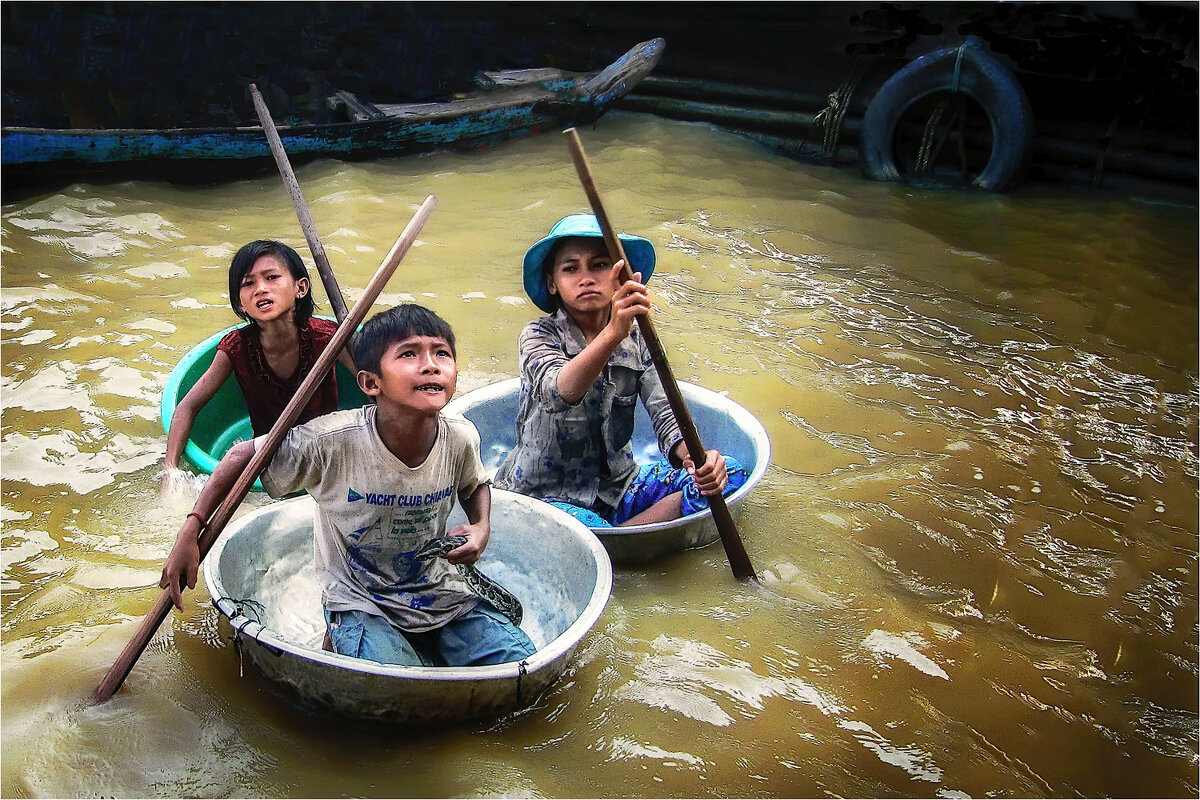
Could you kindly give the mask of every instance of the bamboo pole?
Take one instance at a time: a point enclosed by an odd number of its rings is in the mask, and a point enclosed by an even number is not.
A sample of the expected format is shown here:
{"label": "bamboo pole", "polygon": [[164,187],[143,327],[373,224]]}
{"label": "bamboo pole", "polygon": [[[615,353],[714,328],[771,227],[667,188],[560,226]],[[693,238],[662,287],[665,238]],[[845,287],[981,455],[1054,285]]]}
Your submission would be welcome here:
{"label": "bamboo pole", "polygon": [[290,196],[299,221],[336,318],[339,323],[345,319],[348,310],[322,244],[317,234],[313,220],[268,109],[255,84],[251,83],[249,88],[257,114],[286,188]]}

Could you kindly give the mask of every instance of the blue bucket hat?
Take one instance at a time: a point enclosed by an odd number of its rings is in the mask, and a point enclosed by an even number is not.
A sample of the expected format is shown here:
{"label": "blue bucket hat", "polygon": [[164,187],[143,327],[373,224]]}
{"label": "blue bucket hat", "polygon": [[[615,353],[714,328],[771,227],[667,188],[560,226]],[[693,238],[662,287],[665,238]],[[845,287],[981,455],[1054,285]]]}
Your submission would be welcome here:
{"label": "blue bucket hat", "polygon": [[[553,313],[556,308],[550,297],[541,266],[559,240],[568,237],[581,237],[604,238],[594,215],[577,214],[564,217],[552,227],[548,235],[530,247],[525,255],[523,265],[525,290],[536,306],[547,313]],[[641,272],[643,284],[648,281],[653,272],[656,260],[654,248],[650,241],[641,237],[625,234],[617,234],[623,246],[632,272]]]}

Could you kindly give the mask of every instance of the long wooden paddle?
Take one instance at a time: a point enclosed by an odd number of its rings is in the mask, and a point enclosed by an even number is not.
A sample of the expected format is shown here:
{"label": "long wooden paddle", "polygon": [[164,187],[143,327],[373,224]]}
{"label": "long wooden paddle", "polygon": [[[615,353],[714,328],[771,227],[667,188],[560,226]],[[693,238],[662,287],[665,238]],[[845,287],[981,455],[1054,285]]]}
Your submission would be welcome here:
{"label": "long wooden paddle", "polygon": [[[253,484],[275,453],[286,434],[331,368],[351,336],[362,322],[436,206],[436,198],[428,196],[387,255],[361,297],[344,321],[340,323],[333,337],[269,433],[262,447],[258,449],[221,504],[208,520],[198,540],[200,560],[204,558]],[[93,694],[94,702],[105,702],[117,691],[172,607],[170,592],[164,589],[152,609]]]}
{"label": "long wooden paddle", "polygon": [[268,109],[255,84],[251,83],[249,88],[257,114],[286,188],[289,194],[331,305],[336,319],[340,323],[345,319],[347,312],[345,302],[322,244],[317,235],[313,220]]}
{"label": "long wooden paddle", "polygon": [[[339,286],[318,235],[308,207],[268,109],[255,84],[251,83],[249,88],[258,117],[285,186],[289,194],[300,225],[307,241],[338,323],[344,321],[346,314],[346,306]],[[332,650],[332,644],[328,630],[325,635],[324,649]]]}
{"label": "long wooden paddle", "polygon": [[[649,315],[638,315],[637,322],[692,460],[698,466],[705,463],[706,452],[686,404],[673,375],[664,350]],[[607,217],[578,134],[573,127],[564,131],[572,159],[594,214],[599,224],[611,258],[626,262],[621,274],[622,281],[632,280],[632,271],[622,245]],[[734,576],[740,580],[757,578],[755,572],[723,496],[718,494],[707,498]]]}

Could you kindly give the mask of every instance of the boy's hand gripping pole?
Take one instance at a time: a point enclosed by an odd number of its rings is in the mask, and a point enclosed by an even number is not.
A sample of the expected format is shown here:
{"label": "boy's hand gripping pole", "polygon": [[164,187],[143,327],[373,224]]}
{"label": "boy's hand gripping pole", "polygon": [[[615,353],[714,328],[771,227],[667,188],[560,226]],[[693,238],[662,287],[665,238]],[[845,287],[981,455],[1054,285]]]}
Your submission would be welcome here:
{"label": "boy's hand gripping pole", "polygon": [[[643,314],[636,317],[640,329],[693,463],[698,466],[705,463],[706,452],[682,395],[673,376],[663,348],[649,315]],[[611,258],[626,262],[621,274],[622,281],[632,280],[632,271],[622,245],[608,219],[595,184],[588,161],[578,134],[574,128],[564,131],[571,156],[593,212],[597,219]],[[734,576],[740,580],[757,578],[723,495],[718,495],[706,496]]]}
{"label": "boy's hand gripping pole", "polygon": [[[362,321],[413,243],[436,205],[436,197],[428,196],[391,249],[360,299],[337,329],[333,337],[269,433],[262,447],[258,449],[221,504],[210,518],[198,540],[200,562],[205,557],[243,499],[275,453],[284,437],[314,393],[318,385],[333,367],[338,356]],[[119,688],[172,607],[170,592],[164,589],[152,609],[93,694],[93,700],[98,703],[107,701]]]}
{"label": "boy's hand gripping pole", "polygon": [[251,83],[249,88],[257,115],[286,188],[289,194],[336,319],[340,323],[347,317],[347,307],[322,244],[317,234],[313,220],[268,109],[255,84]]}

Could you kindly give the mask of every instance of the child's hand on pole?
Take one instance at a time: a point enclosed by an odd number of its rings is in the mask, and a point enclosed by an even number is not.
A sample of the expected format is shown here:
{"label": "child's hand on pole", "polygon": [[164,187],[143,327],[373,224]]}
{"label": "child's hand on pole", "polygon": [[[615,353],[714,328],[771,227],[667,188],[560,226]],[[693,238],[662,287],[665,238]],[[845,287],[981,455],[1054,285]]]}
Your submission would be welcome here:
{"label": "child's hand on pole", "polygon": [[697,469],[689,455],[685,455],[683,459],[683,466],[694,479],[697,487],[702,494],[710,496],[719,494],[723,492],[727,484],[728,475],[724,457],[715,449],[708,449],[706,453],[705,463]]}
{"label": "child's hand on pole", "polygon": [[619,284],[612,301],[612,311],[609,324],[614,327],[621,341],[628,336],[635,322],[636,316],[649,313],[651,309],[648,293],[640,272],[633,273],[632,279],[620,284],[620,273],[626,263],[622,259],[613,265],[613,280]]}

